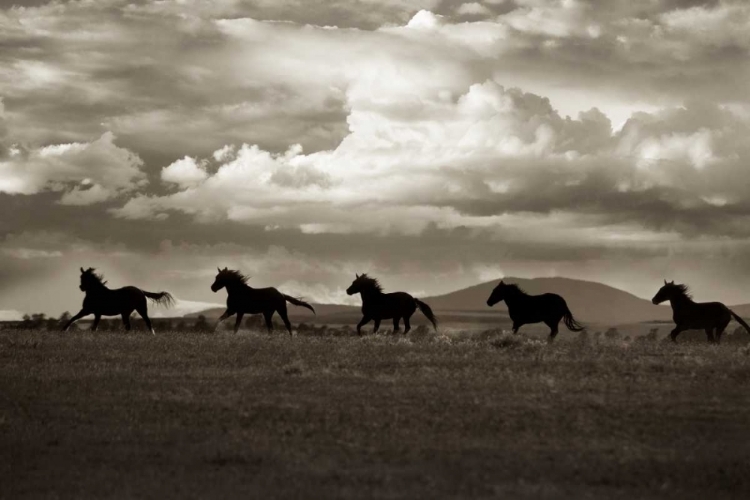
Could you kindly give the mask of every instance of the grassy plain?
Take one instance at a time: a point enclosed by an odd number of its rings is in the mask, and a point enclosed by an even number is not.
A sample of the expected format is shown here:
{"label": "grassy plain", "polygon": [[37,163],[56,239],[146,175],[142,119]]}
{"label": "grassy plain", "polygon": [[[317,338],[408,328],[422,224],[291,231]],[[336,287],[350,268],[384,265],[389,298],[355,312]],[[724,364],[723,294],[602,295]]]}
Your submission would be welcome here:
{"label": "grassy plain", "polygon": [[750,349],[738,345],[670,344],[661,341],[571,340],[551,344],[502,334],[385,336],[286,336],[243,332],[239,334],[162,333],[154,337],[141,333],[59,333],[3,331],[0,340],[0,498],[492,498],[750,498]]}

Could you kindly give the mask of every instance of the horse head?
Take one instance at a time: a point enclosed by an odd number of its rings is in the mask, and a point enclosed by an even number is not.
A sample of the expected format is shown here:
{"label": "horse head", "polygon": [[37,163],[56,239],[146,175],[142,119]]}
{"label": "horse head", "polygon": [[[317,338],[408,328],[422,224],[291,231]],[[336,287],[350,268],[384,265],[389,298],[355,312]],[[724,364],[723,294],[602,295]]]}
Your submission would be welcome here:
{"label": "horse head", "polygon": [[347,288],[346,293],[351,296],[361,292],[362,281],[360,275],[355,273],[355,279],[349,287]]}
{"label": "horse head", "polygon": [[505,299],[508,286],[501,280],[501,281],[492,291],[490,296],[487,300],[487,305],[491,307]]}
{"label": "horse head", "polygon": [[221,269],[217,267],[218,274],[216,275],[214,283],[211,285],[211,289],[214,293],[219,291],[222,288],[226,286],[227,276],[228,272],[228,268]]}
{"label": "horse head", "polygon": [[96,274],[94,268],[90,267],[88,269],[80,268],[81,273],[79,286],[80,290],[85,292],[91,290],[96,287],[100,287],[106,284],[106,281],[103,281],[102,276]]}
{"label": "horse head", "polygon": [[681,285],[676,285],[674,281],[668,282],[664,279],[664,285],[660,288],[656,294],[652,299],[653,304],[657,305],[665,301],[672,299],[676,294],[680,293],[684,293],[685,289],[681,289]]}

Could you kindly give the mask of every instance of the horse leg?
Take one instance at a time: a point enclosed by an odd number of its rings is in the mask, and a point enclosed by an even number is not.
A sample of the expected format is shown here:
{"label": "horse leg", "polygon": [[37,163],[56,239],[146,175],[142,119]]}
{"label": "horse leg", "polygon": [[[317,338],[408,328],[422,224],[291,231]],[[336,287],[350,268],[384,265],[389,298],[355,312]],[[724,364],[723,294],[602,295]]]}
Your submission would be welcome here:
{"label": "horse leg", "polygon": [[522,325],[521,323],[514,321],[512,328],[512,330],[513,334],[517,334],[519,330]]}
{"label": "horse leg", "polygon": [[670,337],[672,341],[672,342],[676,343],[676,339],[679,333],[681,333],[685,329],[679,326],[676,326],[670,333]]}
{"label": "horse leg", "polygon": [[147,309],[145,303],[140,307],[136,308],[136,310],[138,313],[143,319],[147,327],[153,335],[156,335],[149,317],[148,316]]}
{"label": "horse leg", "polygon": [[548,342],[553,342],[555,338],[558,333],[559,326],[560,325],[556,322],[549,321],[544,323],[551,328],[551,330],[549,335]]}
{"label": "horse leg", "polygon": [[372,319],[366,316],[363,316],[362,320],[357,324],[357,334],[360,335],[361,335],[361,328],[371,320]]}
{"label": "horse leg", "polygon": [[410,315],[406,316],[404,316],[404,324],[405,326],[404,335],[409,334],[407,333],[411,330],[410,319]]}
{"label": "horse leg", "polygon": [[272,333],[273,329],[272,317],[274,312],[273,310],[269,311],[264,311],[263,313],[267,329],[267,331],[270,335]]}
{"label": "horse leg", "polygon": [[82,309],[82,310],[70,319],[63,328],[62,331],[67,331],[70,326],[76,321],[89,314],[91,314],[91,312],[84,309]]}
{"label": "horse leg", "polygon": [[220,323],[226,319],[236,313],[228,308],[218,319],[216,324],[214,328],[214,332],[216,331]]}
{"label": "horse leg", "polygon": [[98,326],[101,316],[100,314],[95,314],[94,320],[91,327],[91,331],[94,332],[95,332]]}
{"label": "horse leg", "polygon": [[375,319],[374,322],[374,328],[373,333],[377,333],[378,330],[380,325],[380,319]]}
{"label": "horse leg", "polygon": [[130,331],[131,327],[130,320],[130,314],[132,313],[122,313],[121,316],[124,326],[126,331]]}
{"label": "horse leg", "polygon": [[713,327],[710,327],[705,329],[705,332],[707,336],[707,341],[710,343],[714,343],[715,341],[713,331]]}
{"label": "horse leg", "polygon": [[400,330],[400,324],[399,326],[400,318],[398,317],[394,317],[393,320],[393,333],[395,334],[399,332]]}
{"label": "horse leg", "polygon": [[234,327],[234,333],[237,334],[238,330],[239,330],[244,313],[240,312],[237,313],[235,324]]}
{"label": "horse leg", "polygon": [[292,328],[291,323],[288,317],[286,306],[285,305],[279,309],[278,313],[284,323],[284,324],[288,331],[290,336],[292,336]]}

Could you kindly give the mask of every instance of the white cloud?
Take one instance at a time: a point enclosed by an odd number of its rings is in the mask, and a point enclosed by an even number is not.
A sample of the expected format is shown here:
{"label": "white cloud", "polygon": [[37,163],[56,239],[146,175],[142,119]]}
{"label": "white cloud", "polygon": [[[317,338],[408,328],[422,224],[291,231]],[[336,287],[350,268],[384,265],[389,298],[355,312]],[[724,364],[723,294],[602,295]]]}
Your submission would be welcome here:
{"label": "white cloud", "polygon": [[208,177],[208,173],[203,165],[199,165],[193,157],[185,156],[184,158],[176,161],[161,170],[161,180],[163,181],[175,184],[182,188],[192,187],[198,185]]}
{"label": "white cloud", "polygon": [[460,5],[455,11],[460,15],[488,15],[492,12],[485,6],[480,3],[476,2],[468,2]]}
{"label": "white cloud", "polygon": [[0,160],[0,192],[11,194],[34,194],[44,191],[63,191],[62,204],[91,204],[109,199],[120,193],[128,192],[145,183],[145,175],[140,169],[142,162],[135,153],[114,144],[114,136],[110,133],[105,133],[97,140],[86,143],[57,144],[34,149],[15,149],[5,158]]}

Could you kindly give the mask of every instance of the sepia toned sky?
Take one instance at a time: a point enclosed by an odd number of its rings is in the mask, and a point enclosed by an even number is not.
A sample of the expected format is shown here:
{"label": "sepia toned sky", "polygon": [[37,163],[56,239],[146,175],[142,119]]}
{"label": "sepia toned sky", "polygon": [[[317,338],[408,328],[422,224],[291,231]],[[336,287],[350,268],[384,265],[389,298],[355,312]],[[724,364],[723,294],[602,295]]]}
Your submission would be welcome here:
{"label": "sepia toned sky", "polygon": [[0,13],[0,310],[56,314],[79,309],[78,268],[91,265],[104,273],[112,286],[132,284],[151,290],[167,289],[186,302],[224,302],[225,296],[209,291],[217,266],[243,269],[257,286],[274,286],[319,302],[342,302],[356,271],[379,276],[387,290],[405,290],[425,297],[504,276],[563,276],[599,281],[650,298],[664,278],[690,283],[698,300],[750,301],[750,3],[740,0],[488,0],[472,2],[445,0],[306,0],[14,1]]}

